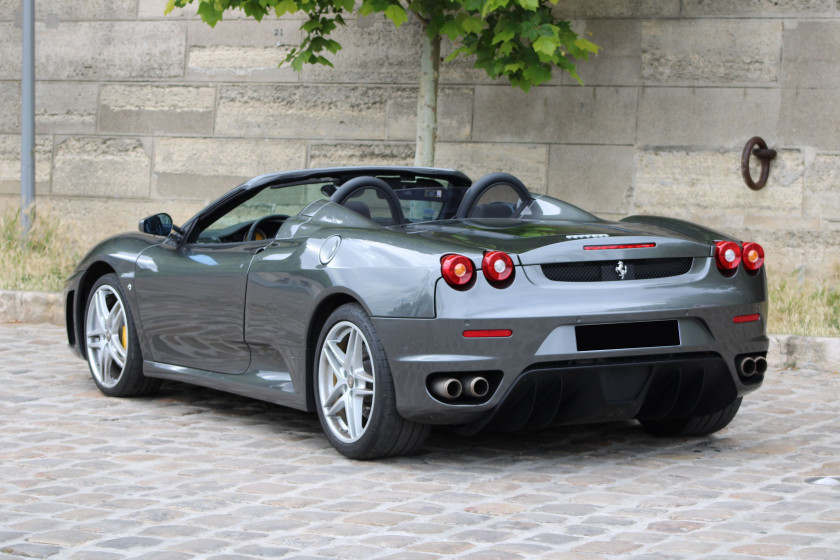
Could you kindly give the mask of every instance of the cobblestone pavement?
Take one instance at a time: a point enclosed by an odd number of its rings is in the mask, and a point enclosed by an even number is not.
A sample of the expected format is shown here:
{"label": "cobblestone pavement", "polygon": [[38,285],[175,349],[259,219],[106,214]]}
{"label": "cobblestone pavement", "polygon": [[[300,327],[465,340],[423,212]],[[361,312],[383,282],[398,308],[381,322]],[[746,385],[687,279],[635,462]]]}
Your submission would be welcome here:
{"label": "cobblestone pavement", "polygon": [[417,456],[374,462],[351,462],[334,452],[321,433],[316,416],[204,389],[170,383],[154,398],[112,399],[99,395],[85,365],[67,350],[60,326],[4,324],[0,332],[0,558],[142,559],[335,558],[593,559],[602,558],[840,558],[840,486],[827,484],[840,477],[840,375],[836,372],[771,370],[764,388],[749,396],[731,427],[708,439],[653,439],[631,423],[547,430],[539,433],[462,438],[438,429]]}

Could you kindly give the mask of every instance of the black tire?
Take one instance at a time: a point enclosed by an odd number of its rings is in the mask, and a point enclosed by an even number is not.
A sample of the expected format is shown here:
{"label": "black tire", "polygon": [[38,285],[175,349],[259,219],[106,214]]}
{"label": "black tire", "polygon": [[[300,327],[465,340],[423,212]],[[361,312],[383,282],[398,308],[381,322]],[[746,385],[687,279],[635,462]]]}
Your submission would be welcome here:
{"label": "black tire", "polygon": [[144,376],[142,372],[142,354],[131,309],[126,303],[125,295],[115,274],[106,274],[98,279],[91,289],[86,303],[84,322],[84,341],[86,354],[92,378],[101,392],[108,396],[127,397],[146,395],[153,393],[160,387],[161,381]]}
{"label": "black tire", "polygon": [[[411,422],[401,417],[396,408],[394,386],[388,362],[381,342],[369,317],[360,305],[353,303],[343,305],[334,311],[323,326],[316,348],[313,371],[313,387],[315,404],[322,427],[330,443],[341,453],[351,459],[371,459],[410,454],[417,451],[427,439],[430,426]],[[352,367],[352,375],[347,372]]]}
{"label": "black tire", "polygon": [[642,426],[650,433],[657,436],[704,436],[719,431],[728,425],[736,415],[743,399],[739,397],[723,409],[709,414],[689,417],[660,420],[639,420]]}

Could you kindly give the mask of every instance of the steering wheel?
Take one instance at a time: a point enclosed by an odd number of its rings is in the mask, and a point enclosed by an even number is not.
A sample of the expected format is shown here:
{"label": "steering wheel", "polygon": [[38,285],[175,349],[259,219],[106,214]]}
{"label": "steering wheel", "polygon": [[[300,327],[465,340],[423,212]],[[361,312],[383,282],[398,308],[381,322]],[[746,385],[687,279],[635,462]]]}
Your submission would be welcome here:
{"label": "steering wheel", "polygon": [[255,240],[255,235],[259,228],[259,226],[265,222],[274,221],[278,221],[287,219],[290,216],[281,214],[272,214],[256,219],[251,225],[244,238],[244,241],[250,241]]}
{"label": "steering wheel", "polygon": [[370,188],[374,189],[384,197],[388,204],[393,222],[397,226],[405,223],[405,218],[398,197],[390,185],[381,179],[370,176],[360,176],[352,179],[346,182],[330,197],[330,201],[342,205],[350,199],[352,195],[358,191],[366,188]]}
{"label": "steering wheel", "polygon": [[470,217],[482,195],[490,189],[498,185],[503,184],[510,186],[516,193],[521,201],[526,204],[530,202],[533,198],[525,185],[516,177],[507,173],[501,172],[495,172],[487,175],[481,178],[471,185],[465,194],[459,206],[455,217],[461,219]]}

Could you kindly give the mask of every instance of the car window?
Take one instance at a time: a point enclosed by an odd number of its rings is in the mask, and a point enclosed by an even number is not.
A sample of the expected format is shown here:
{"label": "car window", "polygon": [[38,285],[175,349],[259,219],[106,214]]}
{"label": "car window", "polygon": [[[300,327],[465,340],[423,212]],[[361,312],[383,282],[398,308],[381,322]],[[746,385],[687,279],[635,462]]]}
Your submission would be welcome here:
{"label": "car window", "polygon": [[[268,187],[261,190],[254,195],[211,219],[207,226],[201,226],[197,238],[198,243],[242,242],[246,233],[255,220],[270,216],[291,216],[296,215],[313,201],[328,198],[320,191],[326,183],[321,182],[274,188]],[[275,233],[280,224],[267,224]]]}

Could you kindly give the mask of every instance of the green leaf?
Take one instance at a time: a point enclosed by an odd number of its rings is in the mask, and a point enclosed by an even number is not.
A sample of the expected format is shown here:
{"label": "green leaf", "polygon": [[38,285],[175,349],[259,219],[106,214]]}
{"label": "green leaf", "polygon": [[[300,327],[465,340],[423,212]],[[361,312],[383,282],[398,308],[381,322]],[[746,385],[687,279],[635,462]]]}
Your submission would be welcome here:
{"label": "green leaf", "polygon": [[274,7],[275,14],[279,17],[283,15],[288,13],[292,13],[297,12],[299,8],[297,4],[294,0],[280,0]]}
{"label": "green leaf", "polygon": [[517,4],[529,11],[536,11],[539,7],[539,0],[515,0]]}
{"label": "green leaf", "polygon": [[322,25],[320,21],[315,19],[310,19],[301,26],[301,29],[308,33],[312,33],[313,31],[320,30]]}
{"label": "green leaf", "polygon": [[215,9],[214,3],[206,2],[200,2],[197,12],[203,21],[212,27],[214,27],[222,18],[222,12]]}
{"label": "green leaf", "polygon": [[486,0],[482,9],[481,14],[483,18],[486,18],[488,14],[501,8],[505,8],[509,4],[510,0]]}
{"label": "green leaf", "polygon": [[385,10],[385,16],[393,22],[397,28],[407,21],[408,17],[406,12],[404,8],[397,4],[390,4]]}
{"label": "green leaf", "polygon": [[508,29],[494,35],[491,45],[495,45],[501,42],[507,42],[515,37],[515,33],[512,29]]}
{"label": "green leaf", "polygon": [[359,15],[364,16],[368,16],[376,12],[376,10],[372,2],[368,0],[365,0],[359,8]]}
{"label": "green leaf", "polygon": [[533,50],[539,54],[543,54],[550,57],[554,54],[558,47],[556,39],[549,37],[542,36],[532,43]]}
{"label": "green leaf", "polygon": [[164,14],[169,14],[173,11],[176,6],[176,0],[168,0],[164,12]]}
{"label": "green leaf", "polygon": [[457,19],[459,24],[465,33],[479,34],[485,28],[485,22],[480,18],[463,13],[459,14]]}
{"label": "green leaf", "polygon": [[600,48],[598,45],[596,45],[585,39],[579,38],[574,43],[578,48],[582,50],[590,53],[597,54]]}
{"label": "green leaf", "polygon": [[440,34],[447,36],[450,40],[455,41],[462,32],[461,26],[454,20],[449,20],[444,23],[440,30]]}

